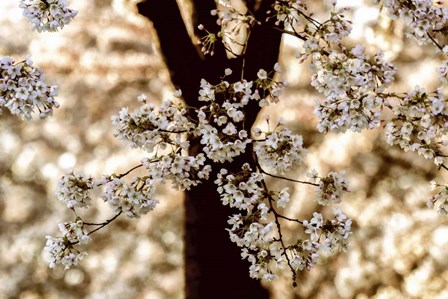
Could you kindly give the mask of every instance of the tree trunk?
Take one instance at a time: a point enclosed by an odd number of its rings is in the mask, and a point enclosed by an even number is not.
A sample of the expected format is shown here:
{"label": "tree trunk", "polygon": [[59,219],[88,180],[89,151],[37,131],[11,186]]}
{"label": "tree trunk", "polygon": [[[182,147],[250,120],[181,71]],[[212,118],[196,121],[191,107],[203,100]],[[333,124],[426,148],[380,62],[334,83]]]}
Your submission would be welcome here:
{"label": "tree trunk", "polygon": [[[222,205],[213,180],[221,168],[225,168],[232,172],[240,172],[242,164],[252,160],[251,154],[247,152],[236,159],[232,163],[212,165],[214,170],[210,180],[186,192],[185,205],[186,220],[185,225],[185,277],[186,295],[187,299],[200,298],[262,299],[269,298],[269,292],[261,286],[260,282],[249,277],[249,262],[241,260],[239,248],[231,242],[226,230],[228,217],[236,212]],[[181,88],[184,99],[189,106],[199,107],[198,98],[199,84],[201,77],[214,85],[224,73],[224,68],[232,68],[234,77],[228,80],[238,80],[241,73],[243,59],[245,60],[244,73],[247,80],[255,79],[259,69],[271,70],[277,61],[281,37],[280,33],[266,26],[255,26],[252,30],[244,57],[237,59],[227,59],[223,45],[215,45],[215,55],[211,57],[201,57],[188,35],[178,7],[175,0],[147,0],[137,5],[140,13],[151,21],[159,39],[160,51],[170,72],[172,82],[176,88]],[[191,0],[193,5],[193,25],[203,24],[207,30],[218,32],[215,17],[210,16],[210,10],[216,7],[213,0]],[[259,108],[256,102],[246,108],[245,128],[251,128],[256,118]],[[259,5],[255,15],[263,19],[274,0],[266,0]],[[198,141],[191,141],[191,153],[196,154],[202,149]]]}

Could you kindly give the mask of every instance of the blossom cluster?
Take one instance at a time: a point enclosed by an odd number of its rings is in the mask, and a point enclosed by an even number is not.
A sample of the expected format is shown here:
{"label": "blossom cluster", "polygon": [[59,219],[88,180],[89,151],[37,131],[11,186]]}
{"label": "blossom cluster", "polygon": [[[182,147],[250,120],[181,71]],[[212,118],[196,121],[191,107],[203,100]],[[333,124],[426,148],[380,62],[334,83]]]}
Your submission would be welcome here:
{"label": "blossom cluster", "polygon": [[228,222],[232,227],[228,229],[230,240],[238,246],[242,248],[242,258],[247,259],[251,264],[249,268],[250,277],[258,279],[272,280],[275,276],[269,266],[271,260],[283,261],[282,254],[279,247],[274,244],[278,234],[276,230],[277,226],[273,219],[268,219],[269,205],[267,201],[268,194],[263,185],[263,175],[258,172],[254,172],[250,165],[246,163],[242,167],[240,172],[233,174],[224,169],[220,171],[215,182],[218,186],[218,191],[220,194],[222,203],[241,210],[243,213],[235,214],[229,218]]}
{"label": "blossom cluster", "polygon": [[205,32],[206,34],[202,36],[198,42],[199,45],[201,45],[201,51],[204,55],[208,55],[213,56],[214,54],[215,43],[219,40],[217,39],[222,37],[222,33],[220,31],[216,34],[209,31],[201,24],[199,26],[198,24],[198,29]]}
{"label": "blossom cluster", "polygon": [[275,16],[275,25],[278,26],[281,24],[286,24],[290,26],[297,26],[301,24],[300,20],[300,16],[302,12],[307,10],[307,6],[303,2],[302,0],[276,0],[272,5],[273,10],[266,13],[271,16],[266,19],[269,20]]}
{"label": "blossom cluster", "polygon": [[320,38],[328,44],[332,43],[337,45],[341,44],[342,38],[347,37],[351,33],[352,29],[351,21],[345,19],[345,9],[339,9],[339,10],[332,12],[329,19],[325,21],[322,25],[318,27],[315,33],[313,34],[315,38]]}
{"label": "blossom cluster", "polygon": [[220,173],[217,176],[215,182],[218,186],[217,192],[220,194],[223,205],[228,205],[231,207],[251,212],[257,207],[261,214],[260,217],[266,219],[266,214],[267,210],[266,205],[262,202],[265,196],[263,187],[262,187],[261,182],[263,179],[263,174],[253,171],[249,164],[245,163],[242,167],[242,171],[236,174],[229,174],[226,169],[221,169]]}
{"label": "blossom cluster", "polygon": [[328,220],[325,224],[321,213],[315,212],[313,213],[313,217],[310,221],[304,220],[303,224],[306,234],[310,235],[311,242],[321,241],[316,246],[316,247],[328,252],[347,250],[348,239],[351,234],[351,228],[352,220],[348,218],[340,209],[334,209],[334,219]]}
{"label": "blossom cluster", "polygon": [[151,179],[143,177],[134,177],[130,183],[126,183],[122,178],[106,178],[105,190],[101,195],[102,199],[112,207],[114,208],[116,212],[121,213],[131,218],[138,218],[142,215],[146,214],[150,211],[153,210],[158,203],[158,200],[153,199],[155,196],[155,183]]}
{"label": "blossom cluster", "polygon": [[[289,267],[295,277],[297,271],[306,269],[309,270],[314,267],[318,260],[319,255],[322,250],[328,252],[336,252],[343,251],[347,249],[348,240],[351,234],[351,225],[352,221],[338,209],[334,210],[334,219],[324,222],[322,214],[315,212],[311,221],[303,220],[302,226],[305,233],[310,238],[300,239],[285,247],[281,244],[279,234],[279,222],[273,221],[265,221],[253,222],[254,215],[240,216],[242,215],[233,215],[228,222],[234,226],[229,231],[230,237],[232,241],[242,248],[241,255],[243,259],[247,259],[250,263],[249,271],[250,277],[257,279],[263,279],[269,281],[275,279],[277,276],[275,272]],[[240,226],[235,229],[235,222]]]}
{"label": "blossom cluster", "polygon": [[[295,276],[297,271],[305,269],[311,269],[315,264],[318,258],[320,248],[329,252],[345,250],[350,234],[351,221],[337,208],[334,213],[335,218],[324,223],[322,214],[314,213],[314,219],[301,221],[286,217],[279,213],[274,206],[274,202],[278,208],[284,208],[291,198],[287,187],[279,191],[268,191],[264,178],[264,173],[255,171],[248,164],[244,164],[240,172],[236,173],[229,173],[226,169],[222,169],[215,180],[223,204],[238,209],[242,212],[229,217],[228,224],[232,227],[228,229],[231,241],[241,248],[241,257],[250,261],[249,273],[252,278],[268,280],[272,280],[276,278],[275,270],[289,267]],[[319,186],[320,191],[326,191],[325,196],[331,197],[336,204],[339,200],[340,192],[347,191],[346,182],[341,175],[330,173],[328,178],[321,178],[322,182]],[[304,233],[310,235],[309,239],[298,239],[289,245],[284,244],[280,220],[292,221],[301,224]]]}
{"label": "blossom cluster", "polygon": [[[437,68],[438,74],[439,72],[439,77],[442,84],[448,84],[448,58],[444,61],[443,60],[442,65]],[[444,53],[448,56],[448,46],[446,46],[442,49],[444,49]]]}
{"label": "blossom cluster", "polygon": [[444,215],[448,215],[448,186],[444,185],[440,185],[435,182],[436,181],[431,181],[431,186],[433,190],[439,189],[439,192],[430,198],[427,203],[428,207],[432,208],[434,207],[436,203],[438,203],[437,212]]}
{"label": "blossom cluster", "polygon": [[62,264],[67,269],[71,268],[71,266],[76,265],[80,262],[87,253],[83,251],[80,251],[74,247],[77,244],[87,244],[90,238],[84,227],[83,223],[79,218],[73,222],[63,223],[59,224],[59,229],[63,236],[60,237],[46,236],[47,240],[45,250],[49,257],[49,267],[53,268],[58,264]]}
{"label": "blossom cluster", "polygon": [[[126,183],[122,177],[125,175],[106,175],[99,179],[95,179],[82,173],[75,173],[70,170],[58,181],[56,194],[59,200],[63,202],[76,213],[76,208],[89,208],[92,204],[92,190],[103,186],[104,189],[100,196],[104,201],[112,207],[117,214],[113,218],[102,223],[85,223],[78,215],[75,221],[59,224],[59,230],[63,235],[60,237],[47,236],[47,241],[45,249],[48,253],[49,257],[49,266],[52,268],[61,263],[67,269],[73,265],[77,265],[87,253],[76,246],[82,244],[86,244],[90,239],[89,235],[108,224],[122,214],[132,218],[137,218],[153,209],[157,205],[158,201],[154,199],[155,191],[155,182],[149,179],[135,177],[130,183]],[[97,226],[97,228],[88,232],[86,226]]]}
{"label": "blossom cluster", "polygon": [[[279,130],[275,130],[272,132],[268,132],[264,133],[265,137],[266,138],[260,141],[255,141],[253,147],[259,162],[262,166],[266,166],[276,173],[282,174],[296,166],[300,165],[306,155],[307,151],[303,147],[303,139],[301,135],[293,134],[288,128],[280,128]],[[257,133],[261,134],[261,130],[256,130]]]}
{"label": "blossom cluster", "polygon": [[73,18],[77,15],[77,11],[69,7],[69,4],[67,0],[20,0],[19,7],[23,9],[23,13],[33,25],[33,28],[39,32],[48,31],[56,31],[63,28],[63,27],[71,22]]}
{"label": "blossom cluster", "polygon": [[331,201],[335,203],[340,203],[342,194],[348,191],[348,181],[345,177],[343,172],[330,172],[327,177],[319,177],[318,173],[314,169],[306,175],[310,178],[311,182],[318,185],[318,187],[315,192],[317,196],[316,200],[318,204],[323,206],[327,206]]}
{"label": "blossom cluster", "polygon": [[242,13],[237,9],[227,0],[222,1],[224,5],[221,8],[211,11],[211,14],[217,16],[217,24],[221,26],[223,35],[230,39],[236,38],[242,29],[243,28],[250,28],[256,21],[253,15],[245,13]]}
{"label": "blossom cluster", "polygon": [[383,105],[388,103],[386,99],[379,94],[394,81],[393,80],[396,69],[392,64],[384,60],[382,52],[378,52],[372,57],[366,54],[364,48],[359,45],[349,51],[339,52],[335,50],[328,55],[316,52],[312,56],[312,64],[316,71],[312,78],[311,84],[318,91],[326,96],[322,103],[318,102],[315,112],[319,119],[318,130],[323,133],[329,130],[345,132],[347,129],[358,132],[366,128],[371,129],[379,124]]}
{"label": "blossom cluster", "polygon": [[448,8],[434,6],[432,0],[384,0],[383,5],[387,10],[388,15],[393,19],[397,19],[399,18],[403,20],[410,30],[407,35],[415,40],[420,44],[427,44],[433,42],[431,35],[437,32],[445,30],[448,25]]}
{"label": "blossom cluster", "polygon": [[[267,11],[270,15],[267,20],[276,17],[275,26],[281,26],[288,33],[296,36],[305,41],[304,48],[311,46],[312,49],[319,44],[319,47],[328,46],[332,43],[337,45],[341,44],[341,39],[349,35],[352,29],[351,22],[345,18],[346,8],[330,11],[330,17],[324,21],[320,21],[314,18],[312,13],[308,12],[308,6],[300,0],[276,0],[272,6],[274,11]],[[332,0],[330,3],[335,8],[336,1]]]}
{"label": "blossom cluster", "polygon": [[409,92],[401,100],[401,104],[393,107],[394,118],[386,124],[385,131],[388,143],[392,145],[399,145],[404,151],[416,151],[427,159],[433,159],[438,166],[443,163],[445,155],[443,150],[446,143],[443,138],[448,132],[448,128],[446,124],[448,123],[448,103],[444,97],[442,87],[432,94],[427,92],[422,88],[416,85],[415,89]]}
{"label": "blossom cluster", "polygon": [[[322,102],[318,101],[315,112],[319,119],[318,128],[320,132],[334,131],[341,132],[348,130],[358,132],[366,128],[370,129],[379,124],[382,109],[388,99],[380,95],[393,81],[396,69],[391,63],[384,60],[384,53],[378,52],[372,56],[367,54],[364,47],[360,45],[353,48],[348,48],[343,45],[342,39],[350,34],[352,29],[350,21],[345,18],[345,9],[340,9],[332,12],[327,20],[321,22],[313,18],[303,10],[297,10],[304,18],[307,23],[302,32],[296,29],[290,30],[294,25],[285,21],[283,26],[287,32],[303,40],[302,50],[297,51],[297,56],[301,63],[310,58],[310,65],[315,73],[312,77],[311,85],[326,97]],[[281,1],[285,9],[296,1]],[[300,9],[306,9],[305,5]],[[332,1],[333,6],[336,1]]]}
{"label": "blossom cluster", "polygon": [[[229,232],[232,241],[242,248],[242,258],[247,260],[252,264],[249,268],[250,276],[257,279],[272,280],[276,278],[275,270],[283,270],[289,267],[295,277],[297,271],[308,270],[312,269],[318,261],[320,251],[333,252],[343,251],[347,249],[348,241],[351,234],[351,228],[352,220],[348,218],[340,209],[334,209],[334,218],[325,222],[322,214],[314,211],[312,220],[304,220],[300,223],[305,233],[310,238],[299,239],[290,245],[284,247],[279,236],[280,232],[278,221],[272,221],[264,223],[251,223],[249,215],[245,217],[238,215],[234,215],[230,218],[229,223],[234,225]],[[235,223],[237,223],[237,229],[235,229]]]}
{"label": "blossom cluster", "polygon": [[[244,108],[251,100],[258,101],[260,106],[265,106],[272,102],[277,102],[283,85],[282,83],[269,78],[266,71],[260,69],[257,80],[251,81],[243,80],[232,83],[222,80],[218,85],[213,85],[205,80],[201,80],[198,100],[205,104],[198,109],[197,116],[199,123],[194,132],[195,135],[200,136],[200,142],[204,145],[203,150],[207,157],[213,161],[222,163],[226,161],[232,161],[233,158],[245,152],[247,145],[251,143],[248,132],[244,128]],[[226,73],[232,73],[228,69]],[[276,70],[280,69],[276,66]]]}
{"label": "blossom cluster", "polygon": [[163,150],[170,146],[174,150],[178,148],[187,149],[189,144],[181,138],[181,133],[186,133],[196,127],[186,116],[187,111],[183,104],[175,102],[171,100],[166,100],[158,110],[153,104],[145,104],[134,112],[129,113],[127,108],[122,108],[118,115],[112,117],[112,123],[115,128],[114,135],[119,139],[127,142],[133,148],[140,148],[151,153],[158,149]]}
{"label": "blossom cluster", "polygon": [[196,186],[204,180],[208,180],[211,170],[211,166],[205,164],[206,160],[204,153],[201,153],[196,156],[184,156],[177,154],[166,155],[155,161],[153,159],[145,158],[142,159],[142,164],[148,171],[149,176],[154,182],[165,184],[169,179],[172,183],[172,187],[181,190],[189,190],[192,186]]}
{"label": "blossom cluster", "polygon": [[45,82],[43,72],[40,68],[33,66],[32,60],[28,58],[21,62],[17,62],[8,55],[0,59],[0,112],[3,107],[9,109],[12,114],[28,119],[32,119],[32,113],[38,112],[41,119],[53,114],[53,108],[59,108],[59,103],[53,100],[57,93],[57,86],[48,86]]}
{"label": "blossom cluster", "polygon": [[57,190],[56,194],[59,200],[65,203],[68,208],[73,208],[77,207],[86,208],[91,205],[91,200],[90,191],[95,187],[95,183],[93,178],[82,173],[77,173],[75,174],[72,170],[68,170],[64,176],[58,181],[57,186]]}

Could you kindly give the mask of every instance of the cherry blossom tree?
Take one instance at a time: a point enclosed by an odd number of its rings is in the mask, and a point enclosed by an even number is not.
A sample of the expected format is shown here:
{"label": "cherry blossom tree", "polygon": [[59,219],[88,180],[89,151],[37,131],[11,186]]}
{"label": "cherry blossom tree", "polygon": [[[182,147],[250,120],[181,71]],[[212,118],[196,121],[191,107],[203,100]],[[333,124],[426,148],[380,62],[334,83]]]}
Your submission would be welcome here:
{"label": "cherry blossom tree", "polygon": [[[105,174],[98,179],[69,169],[58,183],[57,198],[73,211],[75,219],[59,224],[60,237],[47,236],[47,248],[51,268],[60,264],[67,269],[81,263],[92,234],[120,217],[139,218],[158,206],[156,185],[169,183],[176,189],[185,190],[185,272],[187,298],[204,298],[220,296],[224,298],[268,298],[269,294],[256,280],[272,281],[281,272],[290,272],[292,287],[298,286],[297,272],[314,268],[321,252],[333,253],[346,250],[351,234],[351,220],[336,206],[350,186],[342,170],[322,174],[306,166],[307,150],[300,132],[293,132],[281,121],[273,122],[267,117],[265,128],[253,127],[259,111],[281,100],[281,92],[286,83],[280,80],[281,66],[277,63],[282,35],[290,35],[303,42],[297,52],[297,63],[308,64],[314,73],[310,84],[323,96],[316,104],[317,130],[322,133],[367,130],[383,126],[388,143],[431,159],[438,168],[448,170],[445,159],[448,109],[446,97],[448,79],[448,10],[429,0],[386,0],[378,3],[378,8],[386,11],[390,18],[403,20],[406,25],[406,35],[421,45],[431,45],[442,61],[438,71],[440,85],[430,92],[417,85],[412,91],[398,92],[391,89],[397,69],[380,50],[370,52],[362,45],[350,46],[344,41],[351,33],[351,21],[346,18],[346,11],[333,0],[325,2],[329,8],[325,18],[316,18],[304,0],[228,1],[191,1],[191,18],[183,18],[176,0],[147,0],[137,4],[138,12],[152,23],[159,41],[161,53],[177,91],[158,108],[150,103],[144,94],[138,97],[141,107],[131,112],[125,107],[112,119],[115,136],[130,146],[148,152],[139,164],[122,173]],[[34,112],[44,119],[59,105],[55,98],[57,88],[44,82],[43,71],[35,67],[29,58],[17,63],[10,57],[0,59],[0,106],[29,120]],[[68,24],[77,14],[65,0],[20,0],[20,6],[37,31],[56,31]],[[317,206],[332,206],[333,213],[314,212],[308,219],[290,218],[286,212],[291,193],[287,187],[277,190],[268,187],[267,177],[312,186]],[[99,223],[88,222],[79,211],[94,205],[93,195],[95,191],[115,212],[114,217]],[[439,213],[448,214],[448,187],[438,182],[430,182],[438,192],[429,200],[428,207],[436,206]],[[281,226],[291,222],[297,226],[297,234],[287,237]],[[300,169],[301,178],[288,176],[292,169]],[[137,169],[144,169],[144,176],[133,175]],[[188,26],[193,28],[194,36],[189,35]]]}

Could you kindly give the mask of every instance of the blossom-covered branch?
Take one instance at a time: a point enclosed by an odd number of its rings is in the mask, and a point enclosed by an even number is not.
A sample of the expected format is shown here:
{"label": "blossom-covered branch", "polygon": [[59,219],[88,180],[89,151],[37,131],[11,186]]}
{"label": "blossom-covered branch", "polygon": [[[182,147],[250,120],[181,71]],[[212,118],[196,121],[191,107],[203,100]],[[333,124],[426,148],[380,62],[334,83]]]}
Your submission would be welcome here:
{"label": "blossom-covered branch", "polygon": [[[287,206],[292,196],[288,187],[271,191],[266,181],[267,177],[309,185],[315,188],[315,202],[322,207],[340,203],[344,193],[349,191],[348,181],[343,172],[330,171],[327,175],[321,175],[314,170],[305,172],[307,150],[304,146],[303,137],[287,128],[283,122],[267,129],[249,128],[245,125],[248,104],[266,107],[279,101],[281,91],[285,85],[274,76],[281,70],[277,63],[272,71],[260,69],[253,81],[245,78],[244,69],[246,44],[252,30],[257,26],[270,26],[301,39],[303,43],[297,51],[298,64],[308,62],[314,72],[310,83],[324,98],[317,101],[315,111],[318,120],[317,129],[320,133],[333,132],[359,131],[384,125],[388,143],[399,146],[406,151],[415,151],[442,167],[446,156],[448,112],[443,86],[447,84],[448,66],[446,60],[439,69],[440,87],[432,93],[418,87],[406,93],[386,92],[392,85],[397,68],[379,51],[369,52],[362,45],[346,46],[343,39],[351,33],[351,22],[345,18],[346,9],[336,9],[336,0],[329,1],[331,9],[326,19],[318,20],[301,0],[274,0],[270,13],[260,18],[254,11],[237,9],[227,0],[212,12],[221,28],[220,32],[211,32],[200,24],[199,29],[206,34],[200,39],[203,54],[213,55],[215,41],[224,42],[224,48],[241,63],[241,80],[230,80],[233,71],[228,68],[218,82],[200,81],[197,99],[198,109],[188,107],[180,100],[182,92],[176,91],[173,98],[165,101],[159,107],[147,102],[143,95],[138,98],[142,105],[132,113],[125,107],[112,120],[115,136],[132,147],[145,150],[149,156],[142,159],[140,164],[121,174],[105,175],[99,179],[70,171],[59,181],[57,195],[70,209],[87,208],[93,205],[92,190],[98,188],[102,190],[99,197],[113,209],[115,217],[101,223],[84,222],[78,215],[76,221],[60,224],[61,238],[48,237],[47,249],[50,253],[50,267],[60,263],[67,268],[78,263],[86,253],[76,247],[89,240],[92,233],[106,226],[122,214],[137,219],[157,207],[156,186],[170,182],[175,189],[188,190],[208,180],[213,180],[222,204],[235,210],[228,220],[230,240],[241,248],[241,257],[249,261],[249,275],[256,279],[273,280],[282,269],[289,269],[295,287],[298,271],[313,268],[321,252],[344,251],[348,246],[352,221],[338,208],[333,209],[333,214],[328,218],[326,211],[313,213],[311,219],[298,219],[288,214]],[[427,6],[430,1],[384,1],[390,14],[412,19],[411,25],[415,27],[412,36],[422,43],[433,41],[446,57],[448,50],[432,34],[445,30],[447,11]],[[440,200],[439,211],[446,212],[446,186],[435,185],[442,190],[430,200],[431,205]],[[225,167],[245,152],[254,158],[241,165],[241,169],[230,171]],[[293,222],[301,233],[287,239],[282,228],[285,222]],[[297,168],[308,180],[289,179],[287,173]],[[201,148],[194,154],[188,154],[191,140],[199,141]],[[419,14],[432,13],[434,24],[427,25]],[[85,230],[88,225],[99,225],[92,232]],[[388,120],[383,112],[387,108],[392,114]],[[131,178],[126,177],[138,169],[138,174]]]}

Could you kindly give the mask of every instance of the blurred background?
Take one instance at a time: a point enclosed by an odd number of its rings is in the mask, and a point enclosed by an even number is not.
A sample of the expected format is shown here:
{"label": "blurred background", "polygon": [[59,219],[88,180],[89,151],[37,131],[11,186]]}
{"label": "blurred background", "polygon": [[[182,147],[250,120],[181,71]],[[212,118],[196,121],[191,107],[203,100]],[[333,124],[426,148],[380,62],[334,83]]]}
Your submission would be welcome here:
{"label": "blurred background", "polygon": [[[49,269],[43,251],[47,235],[57,235],[57,223],[71,220],[73,215],[54,195],[57,180],[69,168],[96,176],[123,172],[138,164],[144,153],[127,147],[112,136],[111,117],[123,107],[138,108],[137,96],[144,92],[156,104],[169,96],[173,89],[157,51],[150,24],[137,15],[130,0],[71,0],[72,7],[80,12],[74,21],[60,32],[39,34],[31,31],[31,26],[23,16],[16,0],[1,0],[0,7],[0,56],[10,55],[18,61],[29,54],[37,66],[45,70],[47,84],[58,84],[60,108],[47,120],[23,121],[5,111],[0,118],[0,299],[71,298],[155,298],[183,298],[182,224],[183,220],[182,195],[162,185],[159,189],[160,205],[154,211],[138,220],[120,219],[94,235],[87,249],[88,255],[78,267],[65,271],[60,268]],[[356,134],[316,134],[316,120],[312,112],[318,95],[310,85],[310,71],[295,60],[294,55],[300,43],[293,39],[284,37],[280,62],[283,67],[282,78],[290,83],[278,105],[268,108],[272,119],[284,118],[291,129],[303,135],[309,151],[308,164],[322,172],[345,170],[351,185],[351,191],[339,206],[353,219],[353,234],[348,252],[322,258],[314,270],[300,274],[298,288],[293,289],[286,277],[266,286],[272,290],[273,298],[448,298],[448,219],[427,208],[425,203],[431,195],[428,181],[434,178],[441,183],[448,181],[447,174],[438,171],[431,162],[387,145],[381,128]],[[435,69],[440,62],[432,46],[421,47],[404,38],[403,26],[381,15],[371,1],[339,1],[353,9],[348,13],[354,25],[351,43],[367,43],[369,50],[383,49],[399,70],[394,90],[405,91],[417,84],[429,89],[436,87]],[[310,218],[315,206],[313,188],[290,185],[294,197],[286,213],[299,219]],[[110,217],[113,213],[98,199],[94,206],[83,214],[85,219],[100,222]],[[311,10],[321,15],[327,7],[321,1],[313,3]],[[270,181],[274,189],[289,183]],[[263,110],[260,120],[269,111]]]}

